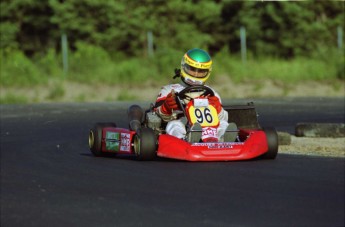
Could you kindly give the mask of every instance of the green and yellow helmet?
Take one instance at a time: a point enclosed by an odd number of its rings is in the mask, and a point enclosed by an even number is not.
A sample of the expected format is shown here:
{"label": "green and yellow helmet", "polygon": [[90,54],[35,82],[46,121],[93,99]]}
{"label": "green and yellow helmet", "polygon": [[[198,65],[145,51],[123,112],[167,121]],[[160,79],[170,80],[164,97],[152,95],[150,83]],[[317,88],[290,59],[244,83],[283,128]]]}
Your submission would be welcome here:
{"label": "green and yellow helmet", "polygon": [[209,54],[205,51],[201,49],[196,48],[190,50],[185,53],[182,59],[181,64],[181,77],[182,81],[189,85],[204,85],[206,81],[209,77],[211,73],[212,67],[212,60]]}

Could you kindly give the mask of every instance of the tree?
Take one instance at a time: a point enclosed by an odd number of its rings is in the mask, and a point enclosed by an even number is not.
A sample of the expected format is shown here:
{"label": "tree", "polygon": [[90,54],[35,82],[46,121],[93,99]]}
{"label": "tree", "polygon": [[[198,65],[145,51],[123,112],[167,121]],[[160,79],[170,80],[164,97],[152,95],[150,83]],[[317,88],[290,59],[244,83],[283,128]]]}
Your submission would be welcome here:
{"label": "tree", "polygon": [[227,35],[227,41],[231,51],[236,53],[240,51],[239,35],[238,31],[240,26],[244,26],[247,30],[247,39],[248,49],[256,55],[272,55],[287,58],[291,58],[301,54],[307,56],[320,46],[335,46],[336,32],[336,27],[340,26],[344,27],[344,2],[328,2],[324,1],[310,2],[236,2],[227,2],[222,9],[221,17],[224,28],[223,32]]}
{"label": "tree", "polygon": [[53,12],[48,3],[44,1],[30,0],[25,1],[17,0],[11,1],[1,1],[1,13],[0,17],[1,21],[1,33],[6,35],[4,39],[1,39],[1,47],[17,47],[25,52],[29,56],[33,55],[35,52],[44,50],[48,46],[55,45],[51,38],[52,34],[51,33],[56,28],[49,20]]}
{"label": "tree", "polygon": [[290,58],[301,55],[308,56],[313,52],[323,46],[328,48],[336,45],[336,30],[338,26],[344,27],[344,2],[331,1],[279,2],[208,0],[143,0],[137,1],[119,0],[115,1],[99,0],[51,0],[47,1],[33,0],[2,0],[0,4],[0,14],[1,49],[16,48],[21,50],[28,56],[43,53],[52,48],[59,50],[60,40],[63,33],[67,34],[71,50],[75,50],[77,41],[81,41],[100,47],[107,51],[113,56],[146,56],[147,42],[147,32],[152,31],[156,52],[167,53],[179,51],[183,52],[190,48],[197,47],[208,49],[213,55],[227,45],[232,53],[240,52],[239,30],[243,25],[247,31],[247,49],[257,56],[270,55],[286,58]]}

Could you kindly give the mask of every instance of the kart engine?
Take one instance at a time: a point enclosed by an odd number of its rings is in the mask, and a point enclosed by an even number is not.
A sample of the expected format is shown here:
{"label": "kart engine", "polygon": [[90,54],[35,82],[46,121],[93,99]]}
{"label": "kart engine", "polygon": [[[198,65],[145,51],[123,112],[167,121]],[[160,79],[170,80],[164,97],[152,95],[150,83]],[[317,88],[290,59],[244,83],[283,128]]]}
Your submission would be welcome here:
{"label": "kart engine", "polygon": [[155,131],[161,131],[161,126],[162,120],[155,112],[151,112],[151,111],[146,113],[146,121],[147,127],[148,127],[154,130]]}

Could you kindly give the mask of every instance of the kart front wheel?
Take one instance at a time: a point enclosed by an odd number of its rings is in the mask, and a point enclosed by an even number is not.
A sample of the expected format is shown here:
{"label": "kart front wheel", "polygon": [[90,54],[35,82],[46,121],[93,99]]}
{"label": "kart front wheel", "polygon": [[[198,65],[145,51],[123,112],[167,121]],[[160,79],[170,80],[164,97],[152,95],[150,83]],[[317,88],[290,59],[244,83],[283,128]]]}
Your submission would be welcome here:
{"label": "kart front wheel", "polygon": [[262,158],[267,159],[275,159],[278,153],[278,135],[275,129],[273,128],[265,128],[263,129],[266,135],[267,142],[268,146],[268,150],[264,155],[263,153]]}
{"label": "kart front wheel", "polygon": [[157,139],[157,138],[153,130],[149,128],[142,128],[138,129],[136,134],[134,138],[134,150],[137,160],[152,160],[156,157]]}
{"label": "kart front wheel", "polygon": [[90,129],[89,134],[89,147],[94,156],[102,156],[103,154],[101,146],[102,144],[102,132],[103,128],[108,127],[116,127],[116,124],[114,123],[96,123],[92,129]]}

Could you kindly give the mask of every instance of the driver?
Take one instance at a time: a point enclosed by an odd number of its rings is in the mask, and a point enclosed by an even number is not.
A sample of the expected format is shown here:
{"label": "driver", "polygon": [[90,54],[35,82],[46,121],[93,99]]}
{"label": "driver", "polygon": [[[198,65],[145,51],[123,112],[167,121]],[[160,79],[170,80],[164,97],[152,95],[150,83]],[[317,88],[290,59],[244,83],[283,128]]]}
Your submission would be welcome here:
{"label": "driver", "polygon": [[[181,139],[185,138],[186,134],[186,130],[185,121],[176,114],[173,113],[181,109],[176,101],[175,93],[177,93],[188,87],[198,85],[204,85],[210,76],[212,68],[212,60],[209,54],[204,50],[195,48],[186,52],[183,57],[181,63],[181,68],[176,70],[174,78],[180,77],[182,79],[179,83],[163,86],[157,98],[155,106],[156,108],[156,113],[161,117],[163,121],[167,123],[166,128],[166,133]],[[219,126],[216,132],[211,132],[203,131],[202,135],[200,135],[203,142],[215,142],[222,141],[225,132],[228,126],[228,113],[223,109],[220,96],[211,88],[214,92],[215,96],[208,96],[209,104],[215,107],[217,111],[219,120]],[[200,125],[194,123],[193,128],[196,130],[201,130]],[[188,95],[194,98],[200,96],[200,94]]]}

